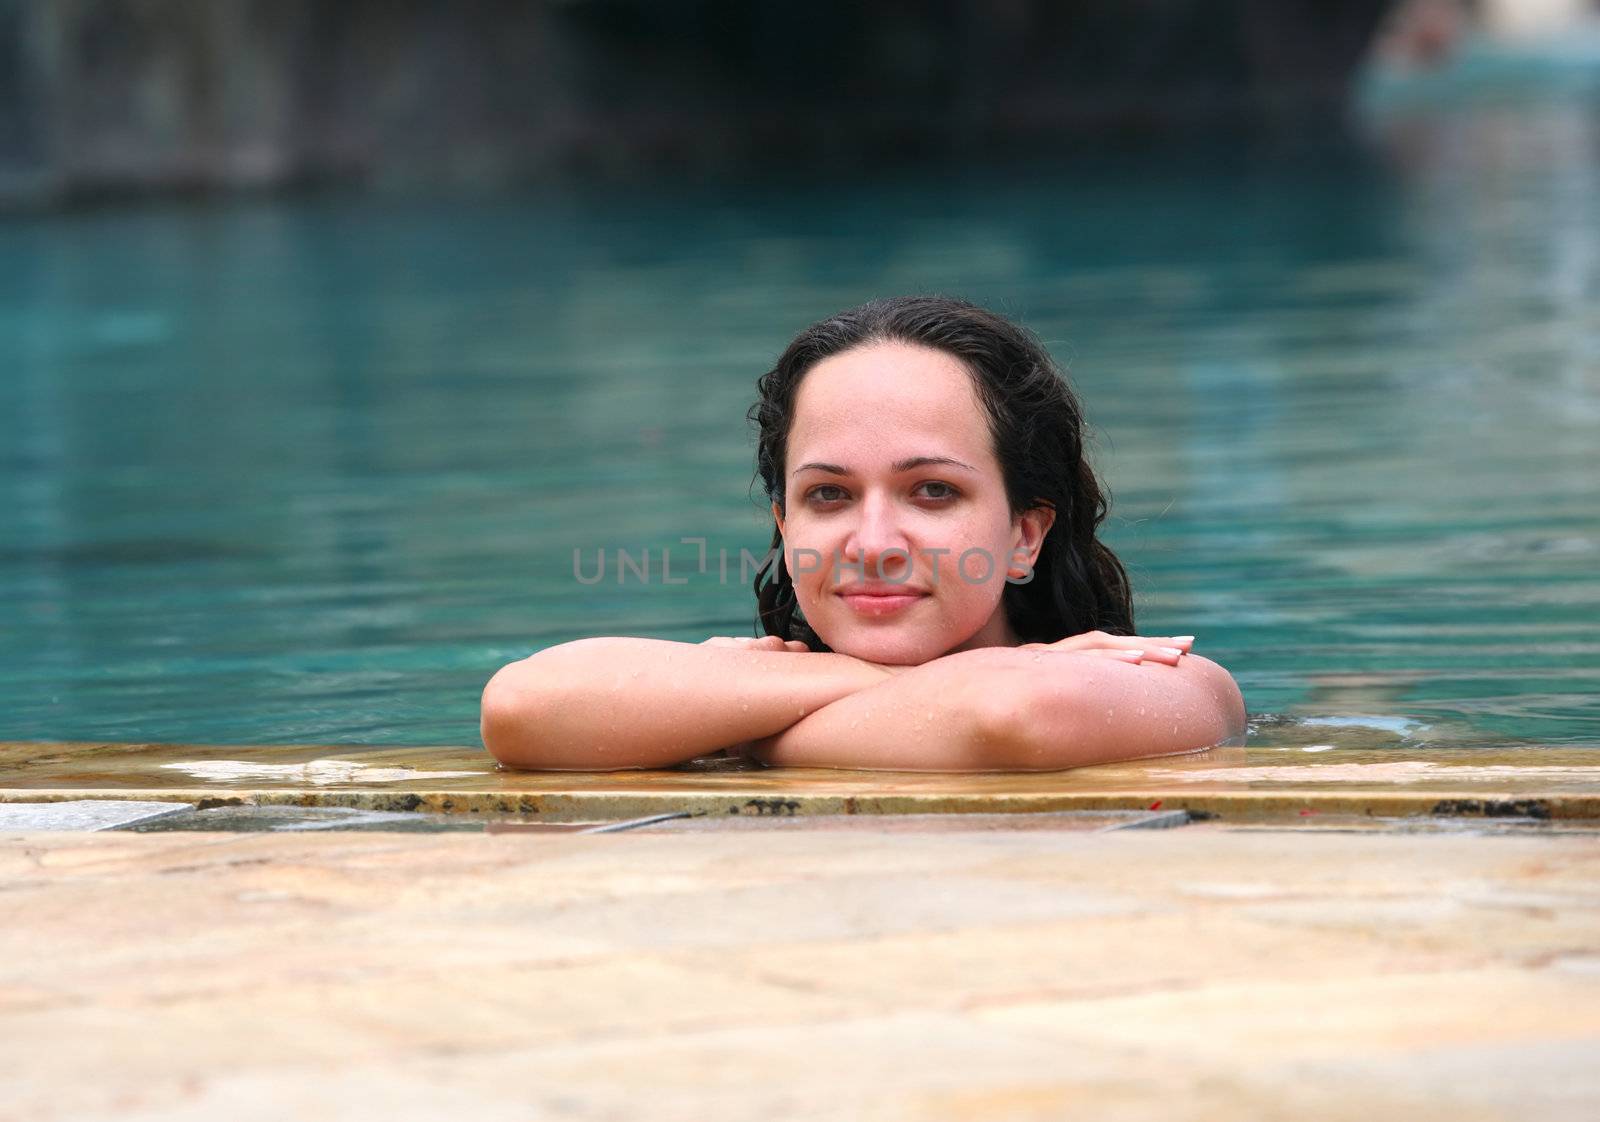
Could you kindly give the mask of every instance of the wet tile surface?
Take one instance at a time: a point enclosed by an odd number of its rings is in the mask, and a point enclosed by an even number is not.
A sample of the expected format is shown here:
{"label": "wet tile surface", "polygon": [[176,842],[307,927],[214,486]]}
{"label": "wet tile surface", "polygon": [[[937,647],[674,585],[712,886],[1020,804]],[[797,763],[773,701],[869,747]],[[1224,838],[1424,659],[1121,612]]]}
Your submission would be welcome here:
{"label": "wet tile surface", "polygon": [[375,811],[341,807],[247,806],[198,809],[185,806],[181,811],[151,821],[132,824],[125,828],[140,832],[270,832],[326,830],[418,833],[483,829],[483,822],[458,817],[431,814]]}
{"label": "wet tile surface", "polygon": [[1008,814],[987,814],[807,815],[772,817],[745,815],[706,815],[681,818],[637,828],[638,832],[705,832],[728,833],[795,831],[807,832],[904,833],[928,833],[1017,831],[1088,832],[1124,829],[1167,829],[1189,824],[1189,816],[1183,812],[1114,811],[1068,811]]}

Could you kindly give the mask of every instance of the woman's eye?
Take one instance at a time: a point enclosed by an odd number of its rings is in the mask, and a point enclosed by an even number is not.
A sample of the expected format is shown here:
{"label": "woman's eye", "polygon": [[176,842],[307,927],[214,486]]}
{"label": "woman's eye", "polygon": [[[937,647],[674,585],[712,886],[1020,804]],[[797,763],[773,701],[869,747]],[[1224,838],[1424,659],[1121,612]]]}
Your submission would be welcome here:
{"label": "woman's eye", "polygon": [[[924,497],[942,502],[951,500],[959,496],[959,492],[951,485],[936,481],[928,481],[918,485],[916,490],[922,493]],[[849,497],[843,488],[836,485],[820,485],[810,490],[806,496],[808,500],[824,503],[839,502]]]}

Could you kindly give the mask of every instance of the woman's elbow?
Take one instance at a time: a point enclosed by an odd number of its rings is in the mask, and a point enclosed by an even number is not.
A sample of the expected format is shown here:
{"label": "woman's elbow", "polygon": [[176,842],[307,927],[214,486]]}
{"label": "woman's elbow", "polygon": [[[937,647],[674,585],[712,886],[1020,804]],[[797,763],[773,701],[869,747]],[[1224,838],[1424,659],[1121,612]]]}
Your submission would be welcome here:
{"label": "woman's elbow", "polygon": [[1247,730],[1248,714],[1241,690],[1229,672],[1220,665],[1202,657],[1189,655],[1190,668],[1195,674],[1205,697],[1209,698],[1209,711],[1214,722],[1213,728],[1218,734],[1211,744],[1242,742]]}
{"label": "woman's elbow", "polygon": [[547,698],[526,677],[525,661],[509,664],[496,673],[485,686],[480,701],[480,735],[484,748],[502,765],[524,768],[540,768],[536,734],[546,727]]}

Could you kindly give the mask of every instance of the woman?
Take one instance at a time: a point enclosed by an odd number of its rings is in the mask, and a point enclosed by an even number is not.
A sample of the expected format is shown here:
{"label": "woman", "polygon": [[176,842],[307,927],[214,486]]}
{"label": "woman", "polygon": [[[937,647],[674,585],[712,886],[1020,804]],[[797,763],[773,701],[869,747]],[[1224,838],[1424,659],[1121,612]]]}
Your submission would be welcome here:
{"label": "woman", "polygon": [[483,692],[482,735],[487,750],[510,767],[563,770],[656,769],[722,749],[772,765],[935,771],[1051,770],[1105,761],[1172,754],[1243,739],[1246,713],[1238,688],[1223,668],[1190,652],[1193,636],[1138,638],[1124,569],[1095,535],[1108,507],[1083,453],[1079,404],[1037,338],[1002,317],[960,301],[935,296],[878,300],[815,324],[799,335],[761,382],[751,417],[759,429],[758,468],[772,506],[774,551],[755,579],[762,639],[714,638],[700,645],[620,637],[591,638],[553,647],[499,670]]}

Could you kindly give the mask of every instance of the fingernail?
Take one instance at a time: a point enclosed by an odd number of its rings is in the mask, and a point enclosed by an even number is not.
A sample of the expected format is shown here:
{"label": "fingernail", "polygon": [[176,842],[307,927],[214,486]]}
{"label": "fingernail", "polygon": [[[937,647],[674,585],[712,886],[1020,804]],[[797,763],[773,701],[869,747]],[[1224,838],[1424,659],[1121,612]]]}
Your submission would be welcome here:
{"label": "fingernail", "polygon": [[1180,656],[1184,653],[1181,649],[1172,647],[1162,647],[1158,649],[1160,653],[1174,657]]}
{"label": "fingernail", "polygon": [[1144,654],[1144,650],[1126,650],[1118,652],[1116,656],[1132,662],[1137,662],[1141,660]]}
{"label": "fingernail", "polygon": [[1170,638],[1177,642],[1188,642],[1192,643],[1196,636],[1188,635],[1183,635],[1181,636],[1174,636]]}

